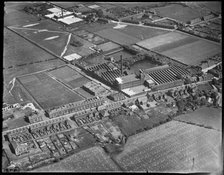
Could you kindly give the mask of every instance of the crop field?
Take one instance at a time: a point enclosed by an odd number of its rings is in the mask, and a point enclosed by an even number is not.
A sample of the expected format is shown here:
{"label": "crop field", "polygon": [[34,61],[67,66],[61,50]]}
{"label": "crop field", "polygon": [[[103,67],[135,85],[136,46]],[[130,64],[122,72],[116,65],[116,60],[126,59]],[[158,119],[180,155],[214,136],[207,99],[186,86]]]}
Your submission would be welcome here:
{"label": "crop field", "polygon": [[124,33],[117,31],[119,30],[113,29],[104,29],[106,30],[102,30],[94,33],[96,33],[96,34],[102,37],[110,40],[116,43],[123,45],[128,45],[137,43],[139,40],[139,39],[133,36],[128,35]]}
{"label": "crop field", "polygon": [[172,4],[164,7],[155,8],[157,14],[163,17],[167,17],[184,22],[186,22],[193,19],[200,17],[201,17],[200,13],[199,12],[188,7],[185,7],[179,4]]}
{"label": "crop field", "polygon": [[83,98],[81,97],[77,94],[66,88],[58,82],[47,75],[46,73],[42,72],[43,73],[39,73],[22,77],[19,78],[19,79],[29,92],[37,101],[43,108],[43,109],[47,109],[56,106],[64,105],[65,104],[82,100]]}
{"label": "crop field", "polygon": [[168,33],[169,31],[157,29],[149,28],[146,27],[134,26],[129,25],[123,28],[117,29],[119,31],[128,35],[133,36],[134,36],[140,40],[144,40],[150,38],[161,35]]}
{"label": "crop field", "polygon": [[136,44],[145,48],[153,50],[153,48],[155,48],[166,44],[170,44],[177,41],[184,39],[188,37],[189,36],[178,33],[174,32],[170,32],[162,35],[157,36],[141,41]]}
{"label": "crop field", "polygon": [[137,43],[136,45],[148,49],[155,51],[169,57],[189,65],[195,65],[199,63],[203,60],[221,52],[221,47],[220,45],[213,42],[208,41],[196,38],[197,37],[190,36],[183,34],[175,32],[169,32],[169,33],[144,40]]}
{"label": "crop field", "polygon": [[122,47],[121,46],[115,43],[111,42],[109,42],[102,44],[98,45],[98,49],[99,48],[103,50],[103,52],[105,52],[115,49]]}
{"label": "crop field", "polygon": [[12,30],[29,39],[39,45],[49,50],[54,53],[58,56],[60,56],[64,50],[65,47],[69,36],[69,34],[65,32],[55,32],[43,31],[36,29],[21,28],[17,28],[11,27]]}
{"label": "crop field", "polygon": [[172,121],[167,123],[148,131],[136,135],[129,138],[124,148],[124,151],[116,156],[117,163],[127,171],[147,171],[152,172],[156,171],[165,172],[199,172],[215,172],[221,169],[221,164],[221,133],[214,130],[204,128],[175,121]]}
{"label": "crop field", "polygon": [[174,119],[180,121],[193,123],[206,126],[208,127],[212,127],[213,128],[221,131],[222,127],[222,113],[221,109],[214,108],[210,108],[204,107],[205,108],[201,108],[188,114],[184,114],[177,117]]}
{"label": "crop field", "polygon": [[79,47],[71,46],[73,45],[68,45],[67,50],[65,53],[65,56],[68,55],[75,53],[76,53],[82,56],[86,56],[91,54],[94,53],[91,49],[88,48],[94,46],[94,44],[90,43],[90,42],[83,39],[75,35],[72,35],[71,38],[72,41],[73,39],[81,43],[83,45]]}
{"label": "crop field", "polygon": [[214,2],[199,2],[199,4],[205,7],[214,12],[222,13],[221,12],[222,10],[221,9],[222,5],[221,7],[221,2],[220,1],[216,1]]}
{"label": "crop field", "polygon": [[86,150],[82,151],[67,158],[63,160],[58,163],[53,164],[34,170],[35,173],[35,171],[42,172],[44,171],[49,172],[88,172],[115,171],[119,171],[118,167],[115,164],[105,153],[102,148],[98,147],[93,147]]}
{"label": "crop field", "polygon": [[73,88],[81,87],[84,84],[90,81],[89,79],[80,74],[76,71],[68,66],[64,66],[59,68],[58,68],[54,70],[49,71],[48,74],[51,74],[52,76],[66,84],[67,84]]}
{"label": "crop field", "polygon": [[200,63],[203,60],[210,57],[215,55],[219,53],[221,53],[221,46],[211,42],[207,41],[200,40],[195,42],[180,46],[175,48],[161,53],[162,54],[172,58],[189,65],[196,65]]}

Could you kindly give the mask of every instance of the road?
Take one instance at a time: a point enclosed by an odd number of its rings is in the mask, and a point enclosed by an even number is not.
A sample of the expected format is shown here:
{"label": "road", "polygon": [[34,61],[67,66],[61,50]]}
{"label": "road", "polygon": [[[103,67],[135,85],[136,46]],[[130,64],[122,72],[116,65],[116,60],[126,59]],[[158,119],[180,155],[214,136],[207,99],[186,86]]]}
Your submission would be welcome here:
{"label": "road", "polygon": [[[142,94],[140,95],[126,99],[116,102],[110,102],[109,104],[105,104],[105,109],[114,109],[122,105],[122,104],[127,102],[128,101],[136,100],[137,99],[141,97],[143,97],[147,94]],[[47,122],[45,121],[55,120],[55,118],[50,119],[46,120],[31,124],[21,127],[16,128],[11,130],[7,130],[2,132],[2,136],[3,136],[9,132],[17,130],[17,129],[28,128],[35,125],[42,125],[40,124]],[[84,114],[82,113],[89,113],[93,111],[89,109],[86,110],[82,110],[71,114],[65,115],[58,117],[56,118],[70,118],[72,114],[73,115],[79,116]],[[183,85],[175,87],[162,90],[161,90],[154,92],[148,93],[151,95],[155,93],[169,91],[167,90],[175,89],[187,86],[190,84],[187,85]],[[208,80],[199,82],[195,83],[191,83],[194,84],[202,84],[208,82]]]}

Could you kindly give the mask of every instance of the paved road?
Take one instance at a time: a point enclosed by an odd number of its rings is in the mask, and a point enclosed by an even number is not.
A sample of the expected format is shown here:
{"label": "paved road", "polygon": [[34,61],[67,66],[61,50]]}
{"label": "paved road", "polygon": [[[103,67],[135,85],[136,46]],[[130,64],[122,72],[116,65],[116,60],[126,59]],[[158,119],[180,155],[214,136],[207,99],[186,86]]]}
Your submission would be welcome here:
{"label": "paved road", "polygon": [[[110,102],[110,103],[105,105],[105,108],[108,109],[112,109],[116,108],[120,106],[124,103],[128,101],[137,99],[138,98],[143,97],[147,94],[142,94],[140,95],[126,99],[116,102]],[[23,128],[27,128],[31,126],[43,123],[47,121],[54,120],[55,118],[51,118],[53,119],[47,119],[49,120],[42,121],[35,123],[31,124],[21,127],[16,128],[11,130],[4,131],[3,130],[2,135],[4,135],[9,132],[17,129]],[[84,110],[83,110],[76,112],[72,114],[64,115],[56,118],[70,118],[72,116],[70,115],[75,115],[80,116],[84,112],[90,113],[92,111],[90,109]],[[149,93],[150,95],[155,93],[169,91],[167,90],[174,89],[183,87],[185,86],[189,86],[187,85],[183,85],[175,87],[162,90],[160,90],[155,92],[151,92]],[[202,84],[208,82],[208,80],[199,82],[195,83],[191,83],[194,84]]]}

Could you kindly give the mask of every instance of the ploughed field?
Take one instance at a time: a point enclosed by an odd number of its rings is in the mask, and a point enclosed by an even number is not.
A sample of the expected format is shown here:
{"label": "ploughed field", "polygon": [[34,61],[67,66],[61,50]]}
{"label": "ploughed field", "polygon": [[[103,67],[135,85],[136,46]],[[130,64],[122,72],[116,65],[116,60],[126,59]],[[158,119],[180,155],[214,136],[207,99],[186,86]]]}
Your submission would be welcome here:
{"label": "ploughed field", "polygon": [[207,127],[211,127],[213,128],[221,131],[222,119],[222,113],[221,109],[214,108],[202,107],[204,108],[197,109],[197,110],[190,113],[181,115],[175,118],[175,120],[180,121],[187,122],[185,123],[190,123],[198,125],[203,125]]}
{"label": "ploughed field", "polygon": [[93,147],[82,151],[67,158],[57,163],[56,163],[43,167],[42,167],[32,171],[34,172],[83,172],[96,172],[115,171],[119,171],[119,169],[116,165],[105,153],[102,148],[98,147]]}
{"label": "ploughed field", "polygon": [[220,170],[221,166],[220,158],[221,144],[221,132],[214,130],[196,126],[176,121],[171,121],[148,131],[140,133],[140,134],[130,137],[127,142],[122,153],[118,154],[115,158],[117,162],[121,167],[127,171],[150,171],[183,172],[199,171],[208,172],[214,172]]}
{"label": "ploughed field", "polygon": [[200,63],[203,60],[207,58],[215,55],[221,52],[221,47],[219,44],[209,41],[202,39],[177,32],[170,32],[165,34],[153,37],[136,43],[136,45],[159,53],[174,59],[188,65],[196,65]]}

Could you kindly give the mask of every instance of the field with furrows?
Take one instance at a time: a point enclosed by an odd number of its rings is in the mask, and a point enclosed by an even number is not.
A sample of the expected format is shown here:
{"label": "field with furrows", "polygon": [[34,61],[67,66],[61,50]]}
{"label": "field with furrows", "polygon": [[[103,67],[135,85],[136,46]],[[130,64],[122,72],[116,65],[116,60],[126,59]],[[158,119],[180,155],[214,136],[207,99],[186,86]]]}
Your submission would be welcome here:
{"label": "field with furrows", "polygon": [[116,160],[121,167],[128,171],[160,171],[179,172],[200,171],[213,172],[219,170],[221,166],[220,162],[221,140],[221,132],[196,126],[174,121],[172,121],[148,131],[143,132],[128,139],[123,152],[116,156]]}

